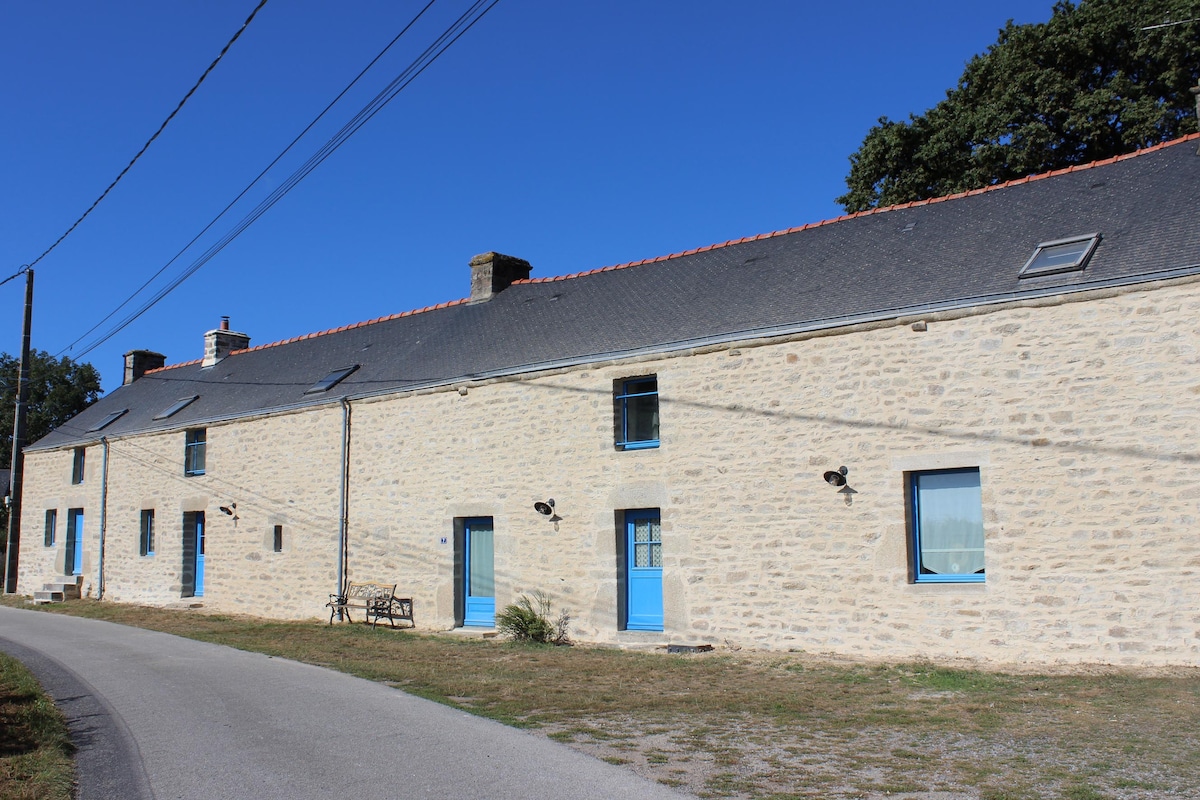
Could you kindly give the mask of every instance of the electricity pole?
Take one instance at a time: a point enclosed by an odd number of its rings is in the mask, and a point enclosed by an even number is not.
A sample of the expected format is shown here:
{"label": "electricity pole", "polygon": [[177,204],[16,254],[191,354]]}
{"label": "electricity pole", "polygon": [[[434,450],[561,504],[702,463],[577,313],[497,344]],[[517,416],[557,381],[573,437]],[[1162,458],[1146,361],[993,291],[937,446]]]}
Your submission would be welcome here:
{"label": "electricity pole", "polygon": [[21,519],[21,502],[23,478],[23,448],[25,444],[30,377],[30,345],[34,271],[30,268],[25,268],[26,284],[22,342],[11,463],[9,520],[8,525],[8,544],[4,567],[0,572],[5,578],[4,585],[6,593],[16,593]]}

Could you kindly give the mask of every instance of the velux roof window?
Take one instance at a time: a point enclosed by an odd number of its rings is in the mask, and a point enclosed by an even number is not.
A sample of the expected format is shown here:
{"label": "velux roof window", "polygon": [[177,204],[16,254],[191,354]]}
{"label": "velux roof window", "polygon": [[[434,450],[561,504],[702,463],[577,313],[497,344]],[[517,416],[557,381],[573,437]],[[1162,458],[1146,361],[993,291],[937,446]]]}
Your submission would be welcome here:
{"label": "velux roof window", "polygon": [[1034,253],[1024,266],[1019,274],[1021,278],[1033,277],[1082,270],[1085,266],[1100,239],[1099,233],[1085,235],[1044,242],[1038,245]]}
{"label": "velux roof window", "polygon": [[154,420],[158,420],[165,419],[170,417],[197,399],[199,397],[194,395],[187,397],[181,398],[177,400],[161,412],[153,417]]}
{"label": "velux roof window", "polygon": [[327,391],[338,384],[348,376],[358,369],[360,365],[355,364],[333,370],[329,373],[321,380],[305,391],[305,394],[313,394]]}
{"label": "velux roof window", "polygon": [[109,414],[86,431],[89,432],[96,432],[103,429],[127,413],[128,409],[123,409]]}

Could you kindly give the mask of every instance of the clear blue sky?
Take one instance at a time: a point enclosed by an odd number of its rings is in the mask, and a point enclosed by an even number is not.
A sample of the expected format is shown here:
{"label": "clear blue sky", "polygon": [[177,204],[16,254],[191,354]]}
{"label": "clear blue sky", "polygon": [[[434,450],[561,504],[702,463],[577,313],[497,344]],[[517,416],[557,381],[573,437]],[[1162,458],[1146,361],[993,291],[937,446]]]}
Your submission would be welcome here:
{"label": "clear blue sky", "polygon": [[[598,3],[502,0],[484,19],[290,194],[153,310],[83,358],[100,369],[106,391],[120,385],[123,352],[137,348],[159,350],[172,364],[202,356],[202,335],[225,315],[260,344],[463,297],[468,292],[470,256],[493,249],[528,259],[539,277],[633,261],[836,216],[850,156],[879,115],[900,119],[939,102],[971,56],[987,48],[1007,19],[1033,23],[1049,19],[1052,0],[812,3],[781,0],[607,0]],[[59,354],[169,260],[291,140],[413,16],[423,2],[271,0],[163,135],[92,215],[37,267],[33,347]],[[44,251],[87,207],[148,138],[251,11],[255,1],[66,0],[0,5],[0,101],[0,279]],[[466,0],[439,0],[433,10],[266,182],[165,275],[176,275],[309,157],[469,4]],[[22,280],[0,286],[0,351],[19,352]]]}

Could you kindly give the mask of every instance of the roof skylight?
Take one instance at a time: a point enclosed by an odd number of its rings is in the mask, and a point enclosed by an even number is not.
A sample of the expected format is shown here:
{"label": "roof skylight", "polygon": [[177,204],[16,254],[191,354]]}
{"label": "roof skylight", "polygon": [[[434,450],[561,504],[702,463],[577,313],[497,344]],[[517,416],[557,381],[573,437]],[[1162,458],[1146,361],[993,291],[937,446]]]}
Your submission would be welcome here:
{"label": "roof skylight", "polygon": [[109,414],[86,431],[90,433],[99,431],[111,424],[128,412],[128,409],[121,409],[123,410],[113,412]]}
{"label": "roof skylight", "polygon": [[1022,269],[1018,277],[1022,278],[1048,275],[1084,269],[1088,260],[1100,239],[1100,233],[1091,234],[1044,242],[1038,245],[1034,253]]}
{"label": "roof skylight", "polygon": [[310,394],[324,392],[335,386],[359,368],[360,365],[356,364],[344,367],[333,370],[329,373],[321,380],[305,391],[305,394]]}
{"label": "roof skylight", "polygon": [[181,398],[177,400],[161,412],[153,417],[153,420],[158,420],[165,419],[170,417],[197,399],[197,395]]}

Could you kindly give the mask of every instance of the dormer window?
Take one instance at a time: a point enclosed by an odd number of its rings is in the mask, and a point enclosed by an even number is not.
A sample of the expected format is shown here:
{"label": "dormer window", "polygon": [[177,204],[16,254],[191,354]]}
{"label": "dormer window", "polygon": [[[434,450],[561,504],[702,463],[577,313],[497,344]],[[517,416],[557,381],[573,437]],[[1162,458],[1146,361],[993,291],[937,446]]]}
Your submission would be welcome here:
{"label": "dormer window", "polygon": [[1099,233],[1091,234],[1044,242],[1038,245],[1034,253],[1026,263],[1019,274],[1020,278],[1034,277],[1083,270],[1101,237]]}
{"label": "dormer window", "polygon": [[335,386],[359,368],[360,365],[356,364],[336,369],[327,374],[324,378],[305,391],[305,394],[313,394],[327,391]]}

